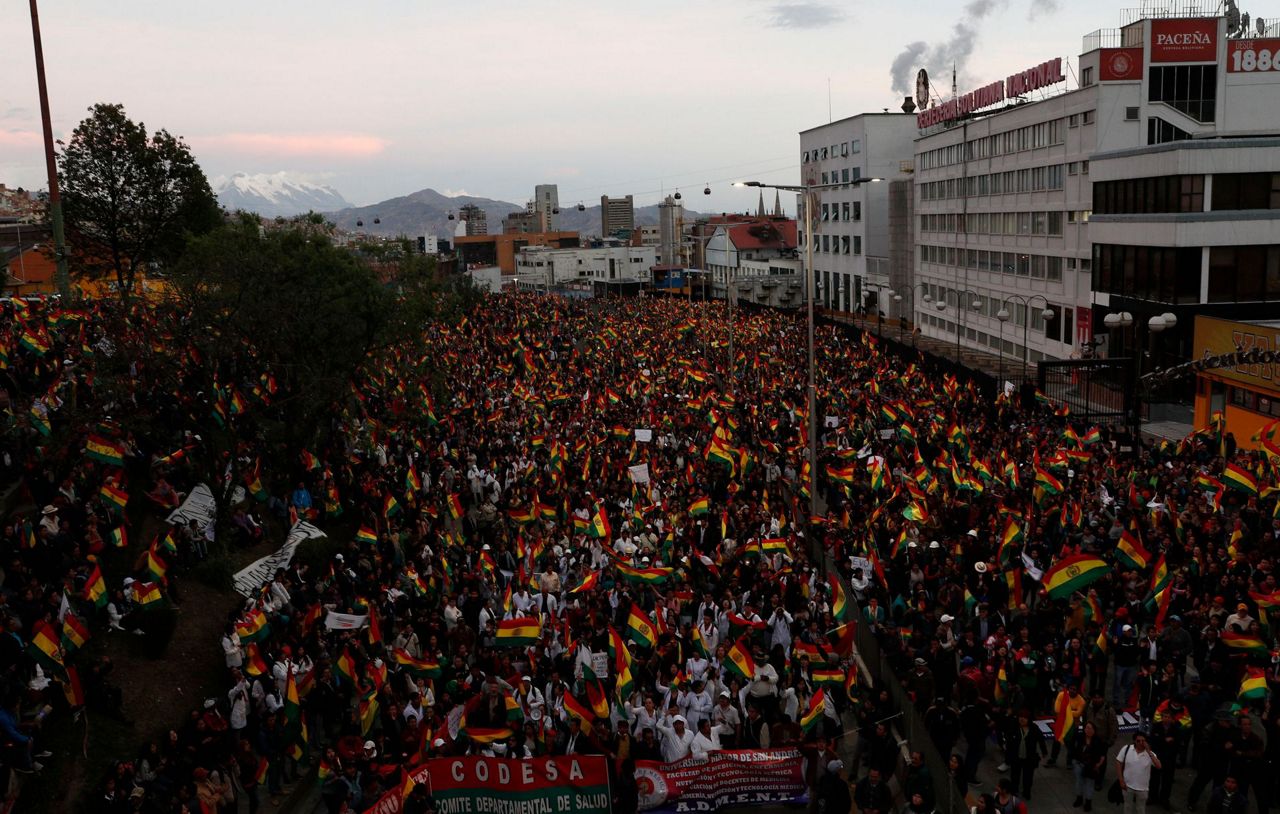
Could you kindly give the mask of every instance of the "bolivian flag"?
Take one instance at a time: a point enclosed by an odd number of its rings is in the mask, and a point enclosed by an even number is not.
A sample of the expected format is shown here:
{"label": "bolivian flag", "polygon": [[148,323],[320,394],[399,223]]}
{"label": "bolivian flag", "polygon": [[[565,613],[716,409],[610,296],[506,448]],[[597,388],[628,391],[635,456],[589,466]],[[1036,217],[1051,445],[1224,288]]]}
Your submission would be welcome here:
{"label": "bolivian flag", "polygon": [[104,607],[108,601],[107,591],[104,578],[99,566],[95,563],[84,588],[84,598],[99,608]]}
{"label": "bolivian flag", "polygon": [[100,495],[109,507],[118,511],[123,512],[128,503],[129,497],[127,492],[111,483],[104,483],[100,491]]}
{"label": "bolivian flag", "polygon": [[361,723],[362,736],[366,736],[378,718],[379,704],[377,696],[378,691],[376,685],[371,684],[369,688],[360,698],[358,706],[359,716]]}
{"label": "bolivian flag", "polygon": [[1266,655],[1269,650],[1261,638],[1244,633],[1240,633],[1233,631],[1226,631],[1221,634],[1221,642],[1228,647],[1253,653],[1259,655]]}
{"label": "bolivian flag", "polygon": [[621,577],[630,582],[654,585],[665,583],[672,576],[673,568],[669,567],[662,567],[642,569],[629,566],[622,563],[615,563],[615,567]]}
{"label": "bolivian flag", "polygon": [[653,649],[656,645],[656,632],[648,616],[638,606],[633,603],[627,621],[627,633],[637,644]]}
{"label": "bolivian flag", "polygon": [[784,538],[766,538],[761,541],[760,548],[769,555],[774,555],[780,553],[790,555],[792,553],[789,545]]}
{"label": "bolivian flag", "polygon": [[1227,463],[1223,471],[1223,481],[1228,487],[1252,496],[1257,496],[1259,489],[1257,479],[1245,468],[1234,463]]}
{"label": "bolivian flag", "polygon": [[592,517],[586,530],[588,536],[592,538],[601,539],[610,539],[612,532],[607,513],[601,505],[597,503]]}
{"label": "bolivian flag", "polygon": [[571,589],[568,593],[581,593],[595,589],[599,583],[600,575],[600,571],[593,571],[586,575],[579,585]]}
{"label": "bolivian flag", "polygon": [[355,538],[357,542],[373,544],[377,542],[377,536],[374,530],[366,526],[362,525],[356,533]]}
{"label": "bolivian flag", "polygon": [[113,466],[120,467],[124,465],[124,446],[95,435],[90,435],[86,447],[86,453],[88,458]]}
{"label": "bolivian flag", "polygon": [[123,549],[128,547],[127,531],[122,524],[111,531],[110,536],[111,543],[114,548]]}
{"label": "bolivian flag", "polygon": [[62,638],[66,652],[70,653],[83,647],[90,637],[90,632],[84,622],[71,613],[67,613],[63,620],[62,631]]}
{"label": "bolivian flag", "polygon": [[261,676],[269,673],[270,669],[262,657],[260,652],[256,643],[250,642],[245,645],[245,652],[244,669],[247,674],[251,676]]}
{"label": "bolivian flag", "polygon": [[703,497],[692,502],[688,509],[689,515],[693,517],[707,516],[710,512],[709,498]]}
{"label": "bolivian flag", "polygon": [[855,478],[855,467],[852,463],[842,467],[838,467],[833,464],[826,464],[826,474],[834,481],[846,485],[853,486]]}
{"label": "bolivian flag", "polygon": [[495,645],[500,646],[527,646],[535,644],[539,639],[541,634],[539,621],[534,618],[525,617],[498,621]]}
{"label": "bolivian flag", "polygon": [[1264,669],[1253,667],[1248,667],[1238,692],[1238,699],[1243,701],[1250,700],[1265,700],[1267,693],[1267,683]]}
{"label": "bolivian flag", "polygon": [[28,646],[28,653],[48,672],[55,673],[59,676],[66,674],[58,633],[46,621],[40,620],[34,624],[34,632],[32,640]]}
{"label": "bolivian flag", "polygon": [[160,589],[157,584],[150,582],[137,582],[133,586],[137,602],[144,608],[155,606],[161,602],[162,598]]}
{"label": "bolivian flag", "polygon": [[815,684],[823,685],[830,684],[839,686],[843,685],[846,677],[844,671],[836,668],[817,668],[812,671],[812,679]]}
{"label": "bolivian flag", "polygon": [[832,591],[831,610],[832,614],[836,621],[843,623],[848,621],[851,606],[838,576],[832,573],[829,577]]}
{"label": "bolivian flag", "polygon": [[746,643],[745,638],[739,638],[727,652],[723,665],[727,669],[747,681],[753,680],[756,667],[749,648]]}
{"label": "bolivian flag", "polygon": [[823,714],[825,699],[825,694],[824,690],[820,688],[811,697],[808,709],[802,716],[800,722],[803,731],[807,733],[816,728],[820,722]]}
{"label": "bolivian flag", "polygon": [[463,514],[463,509],[459,494],[455,493],[449,495],[447,500],[449,512],[451,517],[456,520],[461,518]]}
{"label": "bolivian flag", "polygon": [[1035,485],[1051,495],[1060,495],[1064,490],[1063,484],[1051,473],[1038,466],[1035,469]]}
{"label": "bolivian flag", "polygon": [[1110,566],[1100,558],[1083,554],[1065,558],[1055,564],[1043,574],[1042,583],[1051,599],[1065,599],[1076,591],[1081,590],[1111,571]]}
{"label": "bolivian flag", "polygon": [[517,523],[523,525],[533,523],[538,517],[532,506],[521,508],[512,508],[507,510],[507,516]]}
{"label": "bolivian flag", "polygon": [[268,635],[270,630],[266,615],[260,608],[256,608],[245,617],[236,622],[235,629],[238,636],[242,642],[253,642],[260,641]]}
{"label": "bolivian flag", "polygon": [[1054,709],[1055,715],[1053,727],[1054,738],[1060,743],[1065,743],[1066,738],[1073,732],[1079,709],[1083,707],[1084,701],[1082,696],[1072,700],[1070,693],[1064,689],[1059,691],[1054,703]]}
{"label": "bolivian flag", "polygon": [[581,731],[590,735],[594,724],[594,713],[591,709],[568,693],[564,693],[563,700],[565,712],[580,722]]}
{"label": "bolivian flag", "polygon": [[1116,554],[1120,562],[1135,570],[1143,570],[1150,563],[1151,555],[1143,546],[1139,538],[1127,529],[1122,535],[1116,547]]}

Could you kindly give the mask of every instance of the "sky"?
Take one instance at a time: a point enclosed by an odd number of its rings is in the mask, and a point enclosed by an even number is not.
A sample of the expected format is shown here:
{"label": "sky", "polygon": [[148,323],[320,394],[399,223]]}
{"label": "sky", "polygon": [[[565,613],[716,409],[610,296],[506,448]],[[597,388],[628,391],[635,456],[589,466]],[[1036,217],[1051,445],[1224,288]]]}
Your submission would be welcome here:
{"label": "sky", "polygon": [[[799,182],[799,131],[863,111],[898,110],[904,94],[894,89],[890,68],[912,78],[917,67],[929,66],[936,85],[949,89],[949,64],[959,62],[961,92],[1054,57],[1069,57],[1073,68],[1085,33],[1120,25],[1120,4],[1089,0],[920,0],[914,3],[829,2],[825,0],[579,0],[438,2],[434,0],[226,0],[197,4],[170,0],[43,0],[40,13],[55,137],[65,138],[95,102],[122,103],[131,117],[185,138],[211,180],[236,172],[277,172],[330,185],[361,206],[428,187],[449,194],[465,193],[522,203],[539,183],[558,183],[562,205],[598,203],[600,195],[635,195],[637,204],[651,204],[678,188],[690,208],[732,212],[754,205],[757,192],[730,186],[735,181]],[[0,183],[44,188],[38,100],[27,3],[0,4],[0,30],[7,33],[0,61]]]}

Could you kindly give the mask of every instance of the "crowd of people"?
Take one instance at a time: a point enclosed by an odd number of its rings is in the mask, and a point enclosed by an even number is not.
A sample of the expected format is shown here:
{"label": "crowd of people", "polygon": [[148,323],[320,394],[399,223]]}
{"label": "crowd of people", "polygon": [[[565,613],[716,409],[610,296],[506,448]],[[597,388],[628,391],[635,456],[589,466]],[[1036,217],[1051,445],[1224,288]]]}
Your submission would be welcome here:
{"label": "crowd of people", "polygon": [[[1266,812],[1274,789],[1271,634],[1265,617],[1275,595],[1276,478],[1270,433],[1245,450],[1215,424],[1183,441],[1127,449],[1106,428],[1079,424],[1062,405],[997,398],[925,361],[889,354],[869,336],[821,326],[816,416],[806,415],[804,323],[791,313],[736,312],[732,361],[723,307],[653,299],[578,301],[523,294],[491,297],[457,325],[428,324],[419,343],[373,356],[316,439],[269,457],[247,431],[234,457],[262,465],[214,467],[243,474],[244,501],[221,523],[185,522],[163,529],[135,560],[125,516],[163,518],[201,485],[209,417],[249,427],[270,399],[269,374],[231,370],[220,395],[186,393],[136,367],[127,388],[108,388],[93,371],[113,345],[104,337],[105,307],[7,306],[0,342],[9,407],[3,465],[18,484],[3,535],[7,664],[0,725],[6,765],[21,773],[39,771],[49,728],[84,713],[124,716],[109,660],[79,653],[88,635],[148,636],[147,614],[178,599],[183,568],[231,546],[280,539],[296,519],[328,531],[228,612],[220,647],[227,683],[167,735],[114,765],[96,793],[101,811],[226,811],[278,802],[289,782],[314,770],[329,811],[361,811],[404,788],[403,777],[429,757],[604,754],[616,812],[637,810],[636,761],[702,760],[719,749],[799,748],[807,786],[830,811],[929,813],[950,788],[982,810],[1013,814],[1029,802],[1040,764],[1070,766],[1084,811],[1113,778],[1127,810],[1171,800],[1175,776],[1194,778],[1180,794],[1215,811],[1240,811],[1249,792]],[[896,706],[883,681],[900,682],[931,737],[902,753],[890,722]],[[854,629],[871,630],[893,671],[859,675]],[[992,789],[973,785],[989,745],[999,746],[1007,775]],[[404,796],[403,811],[432,810],[421,786]],[[949,778],[931,777],[924,751],[949,759]],[[129,420],[139,411],[166,417],[141,433]],[[1137,737],[1118,730],[1123,710],[1140,722]],[[811,475],[820,514],[809,514]]]}

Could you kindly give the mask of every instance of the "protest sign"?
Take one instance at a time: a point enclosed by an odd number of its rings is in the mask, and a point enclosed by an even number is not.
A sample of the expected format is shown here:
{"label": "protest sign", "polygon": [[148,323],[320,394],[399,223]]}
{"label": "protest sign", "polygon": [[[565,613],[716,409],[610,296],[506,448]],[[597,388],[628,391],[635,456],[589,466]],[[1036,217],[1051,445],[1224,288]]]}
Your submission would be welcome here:
{"label": "protest sign", "polygon": [[294,524],[282,546],[273,553],[261,558],[234,575],[234,586],[237,592],[246,597],[255,596],[259,588],[273,578],[276,570],[289,567],[298,546],[302,540],[324,537],[325,533],[309,523],[301,521]]}
{"label": "protest sign", "polygon": [[329,611],[325,618],[325,627],[330,630],[356,630],[364,627],[368,619],[367,615],[346,614],[333,611]]}
{"label": "protest sign", "polygon": [[[482,757],[432,758],[411,774],[414,783],[428,786],[437,814],[556,814],[562,812],[577,814],[609,814],[611,805],[607,766],[604,756],[567,755],[516,760]],[[392,789],[367,810],[365,814],[397,814],[401,808],[399,787]]]}
{"label": "protest sign", "polygon": [[[170,513],[165,521],[172,525],[187,525],[194,519],[202,529],[214,520],[216,513],[216,499],[206,484],[196,484],[181,505]],[[233,492],[231,502],[233,506],[243,501],[245,496],[245,489],[238,485]]]}
{"label": "protest sign", "polygon": [[628,469],[630,478],[633,483],[650,483],[650,478],[649,469],[647,463],[627,467]]}
{"label": "protest sign", "polygon": [[650,761],[636,761],[636,777],[640,791],[640,810],[660,812],[709,812],[736,806],[804,802],[806,794],[801,755],[797,749],[775,749],[771,750],[731,750],[712,753],[705,761],[691,758],[667,764]]}

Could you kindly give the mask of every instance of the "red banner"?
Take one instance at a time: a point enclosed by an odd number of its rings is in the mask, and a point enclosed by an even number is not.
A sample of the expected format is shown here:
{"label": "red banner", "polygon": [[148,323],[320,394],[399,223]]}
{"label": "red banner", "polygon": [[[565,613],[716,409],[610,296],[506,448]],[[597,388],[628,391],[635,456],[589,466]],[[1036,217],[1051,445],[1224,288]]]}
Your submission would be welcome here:
{"label": "red banner", "polygon": [[1099,63],[1099,81],[1103,82],[1141,80],[1143,73],[1143,50],[1140,46],[1126,48],[1105,48],[1100,50]]}
{"label": "red banner", "polygon": [[1241,40],[1229,40],[1227,44],[1227,73],[1280,72],[1280,39],[1243,39]]}
{"label": "red banner", "polygon": [[[572,812],[576,814],[609,814],[611,803],[606,760],[603,756],[572,755],[523,759],[477,757],[435,758],[427,761],[412,774],[414,784],[427,786],[438,811],[491,812],[495,814],[519,814],[523,812]],[[368,809],[364,814],[396,814],[401,810],[400,788],[394,788]]]}
{"label": "red banner", "polygon": [[1214,17],[1194,18],[1152,19],[1151,24],[1151,62],[1158,63],[1217,62],[1217,36],[1218,18]]}
{"label": "red banner", "polygon": [[770,750],[731,750],[711,753],[705,761],[691,758],[668,764],[649,761],[636,761],[636,778],[640,792],[640,809],[664,814],[668,812],[712,812],[727,807],[803,802],[806,794],[801,755],[797,749],[774,749]]}

